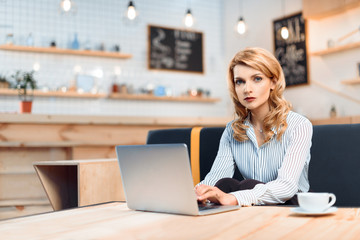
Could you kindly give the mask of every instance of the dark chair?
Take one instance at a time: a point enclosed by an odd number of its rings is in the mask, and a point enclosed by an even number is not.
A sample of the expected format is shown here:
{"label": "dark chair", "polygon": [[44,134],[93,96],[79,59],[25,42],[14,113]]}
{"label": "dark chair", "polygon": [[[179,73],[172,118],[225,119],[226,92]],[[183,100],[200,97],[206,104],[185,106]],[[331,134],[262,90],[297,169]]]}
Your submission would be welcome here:
{"label": "dark chair", "polygon": [[[358,138],[360,135],[360,124],[348,124],[344,125],[319,125],[313,127],[313,134],[311,152],[311,158],[309,170],[310,189],[315,192],[333,192],[337,197],[336,206],[360,206],[360,142]],[[202,180],[210,170],[217,153],[220,139],[224,128],[213,128],[203,128],[200,133],[199,155],[200,169],[200,179]],[[153,130],[149,132],[147,144],[161,143],[185,143],[191,152],[191,128],[181,129]],[[240,180],[243,179],[238,170],[236,170],[234,177]]]}
{"label": "dark chair", "polygon": [[360,124],[346,124],[344,125],[324,125],[314,126],[311,151],[311,159],[309,169],[309,174],[310,188],[316,192],[332,192],[337,196],[336,206],[360,206],[360,143],[359,139],[360,135]]}
{"label": "dark chair", "polygon": [[[214,127],[212,128],[204,128],[201,130],[200,137],[200,179],[203,180],[208,172],[209,172],[212,166],[218,151],[220,139],[225,128],[221,127]],[[233,178],[240,180],[243,180],[243,178],[236,166],[236,169]]]}
{"label": "dark chair", "polygon": [[191,147],[190,143],[190,139],[191,133],[192,128],[183,128],[179,129],[170,129],[154,130],[150,130],[148,134],[146,144],[160,144],[179,143],[183,143],[187,145],[189,152],[189,157],[190,155]]}

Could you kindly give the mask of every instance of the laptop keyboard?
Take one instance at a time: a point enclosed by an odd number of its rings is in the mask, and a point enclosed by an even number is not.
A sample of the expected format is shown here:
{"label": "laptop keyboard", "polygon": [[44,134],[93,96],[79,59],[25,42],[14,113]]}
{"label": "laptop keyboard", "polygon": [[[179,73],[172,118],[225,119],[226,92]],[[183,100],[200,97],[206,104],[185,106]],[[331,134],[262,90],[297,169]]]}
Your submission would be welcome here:
{"label": "laptop keyboard", "polygon": [[217,205],[213,203],[208,203],[206,204],[198,204],[199,211],[210,210],[216,209],[221,207],[221,205]]}

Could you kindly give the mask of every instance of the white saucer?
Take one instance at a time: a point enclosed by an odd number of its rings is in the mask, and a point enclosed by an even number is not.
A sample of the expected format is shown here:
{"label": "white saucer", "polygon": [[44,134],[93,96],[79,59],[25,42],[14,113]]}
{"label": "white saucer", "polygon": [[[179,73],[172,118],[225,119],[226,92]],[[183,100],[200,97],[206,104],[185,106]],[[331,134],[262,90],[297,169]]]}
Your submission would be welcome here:
{"label": "white saucer", "polygon": [[319,212],[312,212],[306,211],[303,209],[299,207],[295,208],[292,208],[291,211],[298,214],[305,215],[324,215],[333,213],[337,211],[337,207],[331,207],[325,211]]}

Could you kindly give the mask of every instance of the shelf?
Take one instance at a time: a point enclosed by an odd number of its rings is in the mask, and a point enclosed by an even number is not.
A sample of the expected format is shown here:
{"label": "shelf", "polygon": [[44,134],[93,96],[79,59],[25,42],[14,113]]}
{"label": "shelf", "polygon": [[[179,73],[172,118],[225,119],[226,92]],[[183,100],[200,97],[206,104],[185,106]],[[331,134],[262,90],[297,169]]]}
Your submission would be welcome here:
{"label": "shelf", "polygon": [[345,45],[339,46],[337,46],[323,50],[319,51],[312,52],[311,55],[314,56],[320,56],[334,53],[343,51],[350,50],[356,48],[360,48],[360,42],[356,42],[354,43],[350,43]]}
{"label": "shelf", "polygon": [[30,52],[41,53],[62,54],[67,55],[65,54],[71,55],[86,56],[97,57],[112,58],[127,59],[132,57],[132,55],[131,54],[127,54],[115,52],[98,51],[88,50],[80,50],[64,49],[53,47],[35,47],[23,46],[11,45],[7,44],[5,45],[0,45],[0,50],[13,51]]}
{"label": "shelf", "polygon": [[[155,101],[164,101],[187,102],[192,102],[215,103],[221,100],[217,98],[199,97],[180,96],[182,97],[167,97],[169,96],[160,97],[149,95],[141,94],[143,95],[131,94],[125,94],[113,93],[109,95],[102,93],[95,93],[97,94],[89,93],[66,92],[54,91],[44,92],[40,90],[34,90],[34,96],[47,97],[52,97],[75,98],[108,98],[113,99],[132,100]],[[17,96],[19,92],[15,89],[0,89],[0,95]]]}
{"label": "shelf", "polygon": [[353,85],[360,84],[360,78],[355,78],[357,79],[353,79],[345,80],[341,81],[342,84],[351,85]]}
{"label": "shelf", "polygon": [[[78,98],[105,98],[106,96],[106,94],[102,94],[96,93],[98,94],[88,93],[66,92],[56,91],[50,91],[46,92],[39,90],[34,90],[33,93],[34,96],[47,97],[59,97]],[[15,96],[18,95],[18,90],[14,89],[0,89],[0,95],[11,95]]]}
{"label": "shelf", "polygon": [[344,13],[349,10],[360,6],[360,1],[356,0],[335,0],[331,1],[327,0],[303,0],[303,15],[305,19],[321,20],[321,19],[333,16]]}
{"label": "shelf", "polygon": [[114,93],[110,95],[111,100],[112,99],[116,99],[133,100],[138,100],[159,101],[168,101],[189,102],[203,102],[212,103],[220,101],[220,99],[215,98],[201,97],[197,97],[181,96],[177,97],[163,96],[157,96],[149,95],[141,94],[143,95],[127,94],[122,94]]}

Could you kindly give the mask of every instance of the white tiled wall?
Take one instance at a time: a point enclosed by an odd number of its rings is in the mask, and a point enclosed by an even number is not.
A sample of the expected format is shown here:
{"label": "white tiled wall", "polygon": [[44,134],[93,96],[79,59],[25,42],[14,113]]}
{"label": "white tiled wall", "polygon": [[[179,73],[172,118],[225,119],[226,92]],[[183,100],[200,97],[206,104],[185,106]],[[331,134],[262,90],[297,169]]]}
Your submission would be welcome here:
{"label": "white tiled wall", "polygon": [[[133,54],[133,59],[111,59],[103,58],[21,52],[0,51],[0,74],[9,76],[19,69],[28,71],[32,69],[35,62],[40,63],[40,70],[35,74],[39,87],[53,89],[69,85],[75,75],[74,66],[81,66],[82,74],[89,74],[98,69],[102,69],[104,75],[98,81],[100,91],[108,91],[115,75],[115,69],[122,69],[118,81],[130,85],[137,89],[148,84],[161,85],[171,88],[174,94],[178,95],[193,87],[197,88],[210,89],[212,97],[219,97],[223,100],[216,104],[202,103],[163,102],[98,99],[55,98],[41,97],[35,98],[33,104],[33,113],[46,114],[75,114],[141,116],[225,116],[230,114],[228,105],[229,101],[226,84],[226,68],[223,36],[224,32],[223,15],[223,4],[221,0],[178,0],[174,1],[164,0],[134,0],[135,5],[139,12],[139,18],[135,23],[131,23],[124,18],[128,0],[73,0],[76,4],[76,12],[72,14],[62,14],[59,10],[60,0],[0,0],[0,43],[4,44],[7,33],[13,33],[15,44],[20,45],[25,45],[28,34],[32,33],[35,46],[48,46],[51,41],[55,40],[58,47],[67,48],[77,32],[81,49],[88,40],[92,48],[104,42],[107,51],[115,44],[120,45],[121,52]],[[151,71],[147,70],[147,25],[151,24],[179,28],[183,28],[183,18],[189,4],[196,19],[194,29],[204,33],[204,50],[205,74],[194,74],[175,72]],[[18,99],[14,96],[0,96],[0,112],[18,112]]]}

